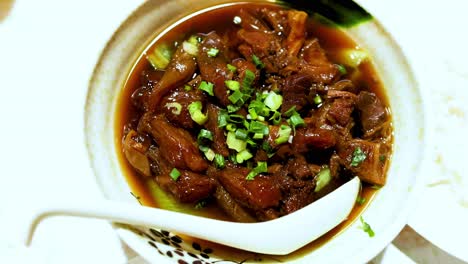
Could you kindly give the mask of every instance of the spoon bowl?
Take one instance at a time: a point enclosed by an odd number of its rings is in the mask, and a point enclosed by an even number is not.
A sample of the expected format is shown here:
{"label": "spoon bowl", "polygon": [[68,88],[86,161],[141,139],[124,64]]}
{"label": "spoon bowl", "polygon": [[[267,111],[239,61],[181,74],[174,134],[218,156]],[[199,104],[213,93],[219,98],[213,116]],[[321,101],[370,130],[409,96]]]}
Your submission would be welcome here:
{"label": "spoon bowl", "polygon": [[[140,226],[147,226],[161,228],[236,248],[258,253],[277,255],[286,255],[300,248],[321,236],[345,220],[353,208],[361,187],[359,178],[356,177],[328,195],[293,213],[270,221],[255,223],[240,223],[217,220],[154,208],[143,206],[138,206],[103,200],[90,203],[74,204],[67,204],[49,207],[38,210],[32,218],[27,234],[26,245],[30,244],[35,231],[38,224],[47,217],[61,215],[103,219],[118,223]],[[230,230],[230,235],[226,235],[226,230]]]}

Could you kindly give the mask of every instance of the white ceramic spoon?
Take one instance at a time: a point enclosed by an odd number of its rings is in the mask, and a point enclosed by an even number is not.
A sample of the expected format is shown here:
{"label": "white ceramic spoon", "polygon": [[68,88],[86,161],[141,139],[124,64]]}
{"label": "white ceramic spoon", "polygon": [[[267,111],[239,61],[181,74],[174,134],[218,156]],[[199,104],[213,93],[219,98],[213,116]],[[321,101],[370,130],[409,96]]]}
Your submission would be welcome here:
{"label": "white ceramic spoon", "polygon": [[360,189],[360,180],[356,177],[331,193],[309,205],[293,213],[274,220],[257,223],[240,223],[223,221],[148,207],[108,201],[98,201],[88,204],[66,204],[62,206],[50,207],[37,211],[31,222],[27,235],[26,244],[30,244],[37,225],[44,219],[51,216],[62,215],[104,219],[115,222],[139,226],[155,227],[191,236],[229,246],[258,253],[281,255],[291,253],[321,236],[345,220],[353,208]]}

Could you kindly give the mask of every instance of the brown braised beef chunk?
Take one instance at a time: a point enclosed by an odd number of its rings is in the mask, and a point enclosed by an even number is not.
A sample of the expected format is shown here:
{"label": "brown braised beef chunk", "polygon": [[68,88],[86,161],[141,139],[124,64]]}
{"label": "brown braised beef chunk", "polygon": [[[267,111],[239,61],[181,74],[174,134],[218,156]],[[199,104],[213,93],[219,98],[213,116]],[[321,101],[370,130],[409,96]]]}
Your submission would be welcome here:
{"label": "brown braised beef chunk", "polygon": [[334,60],[339,51],[336,47],[329,50],[322,40],[312,29],[318,25],[305,12],[264,5],[254,5],[249,8],[240,8],[226,17],[230,22],[224,26],[196,25],[197,31],[188,31],[179,39],[163,38],[168,51],[158,50],[158,41],[152,59],[160,59],[163,63],[154,61],[138,73],[138,83],[131,89],[130,105],[134,110],[128,117],[122,144],[123,153],[130,166],[140,175],[152,179],[165,191],[182,203],[194,203],[205,201],[215,204],[235,221],[252,222],[274,219],[298,210],[329,193],[356,175],[367,184],[384,185],[391,147],[391,124],[385,101],[372,83],[366,83],[365,74],[372,74],[358,67],[340,66],[347,63]]}

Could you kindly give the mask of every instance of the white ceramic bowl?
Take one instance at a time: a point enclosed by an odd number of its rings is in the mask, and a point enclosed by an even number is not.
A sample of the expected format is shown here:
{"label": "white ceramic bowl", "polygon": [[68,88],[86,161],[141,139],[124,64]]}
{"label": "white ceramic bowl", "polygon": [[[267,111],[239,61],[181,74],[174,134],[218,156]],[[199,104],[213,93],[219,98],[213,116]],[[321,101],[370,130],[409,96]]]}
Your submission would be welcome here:
{"label": "white ceramic bowl", "polygon": [[[413,206],[418,186],[418,173],[424,152],[425,130],[424,112],[421,97],[411,69],[398,45],[375,18],[346,30],[359,44],[369,52],[386,89],[393,117],[394,127],[394,153],[388,173],[388,182],[377,194],[363,215],[375,232],[375,237],[371,238],[362,231],[360,222],[356,221],[338,235],[320,247],[298,258],[263,256],[246,252],[230,253],[209,243],[197,241],[160,230],[115,225],[117,232],[128,245],[150,262],[159,263],[166,261],[170,263],[203,263],[221,260],[256,262],[274,262],[279,261],[315,263],[360,263],[368,261],[393,240],[406,223],[408,215]],[[201,2],[193,0],[179,1],[152,0],[142,5],[121,25],[105,48],[97,64],[90,82],[86,110],[85,127],[89,154],[93,169],[103,193],[108,199],[131,203],[137,203],[132,196],[118,161],[114,131],[116,105],[119,94],[133,64],[144,49],[155,36],[174,22],[190,14],[189,10],[200,9]],[[233,1],[208,0],[201,3],[206,7]]]}

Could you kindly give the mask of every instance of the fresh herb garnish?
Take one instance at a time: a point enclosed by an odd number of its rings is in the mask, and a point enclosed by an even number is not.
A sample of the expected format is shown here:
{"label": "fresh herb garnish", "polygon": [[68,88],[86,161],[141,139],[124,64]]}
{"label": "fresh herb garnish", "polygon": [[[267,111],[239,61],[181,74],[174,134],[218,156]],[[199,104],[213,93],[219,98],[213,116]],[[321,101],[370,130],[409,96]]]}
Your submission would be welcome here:
{"label": "fresh herb garnish", "polygon": [[181,175],[180,171],[175,168],[173,168],[169,175],[170,175],[170,176],[174,181],[178,181],[177,180]]}
{"label": "fresh herb garnish", "polygon": [[318,192],[324,188],[324,187],[330,183],[331,179],[331,172],[328,166],[324,166],[317,175],[316,178],[316,186],[314,192]]}
{"label": "fresh herb garnish", "polygon": [[315,104],[318,105],[319,105],[323,102],[321,97],[319,97],[321,96],[317,94],[314,98],[314,100],[313,98]]}
{"label": "fresh herb garnish", "polygon": [[366,155],[362,150],[360,147],[357,147],[354,152],[353,154],[352,161],[350,165],[353,167],[357,167],[359,165],[366,159]]}
{"label": "fresh herb garnish", "polygon": [[216,168],[221,169],[225,167],[225,161],[224,157],[220,154],[216,153],[214,159],[214,163],[216,167]]}
{"label": "fresh herb garnish", "polygon": [[227,66],[228,70],[232,72],[233,73],[235,73],[237,71],[237,67],[234,66],[230,64],[227,64]]}
{"label": "fresh herb garnish", "polygon": [[165,107],[169,109],[173,108],[171,112],[175,115],[180,115],[182,109],[182,105],[180,103],[174,102],[169,102],[171,103],[166,103]]}
{"label": "fresh herb garnish", "polygon": [[193,121],[195,121],[197,124],[202,125],[208,120],[208,116],[204,114],[201,112],[202,108],[202,103],[199,101],[195,101],[197,102],[193,102],[188,106],[188,110],[191,117]]}
{"label": "fresh herb garnish", "polygon": [[266,173],[268,170],[267,166],[267,162],[257,162],[257,166],[246,176],[246,180],[254,180],[254,179],[258,174],[262,173]]}
{"label": "fresh herb garnish", "polygon": [[214,96],[213,87],[214,87],[213,83],[202,81],[199,87],[200,90],[204,91],[210,95],[210,96]]}
{"label": "fresh herb garnish", "polygon": [[361,227],[365,233],[366,232],[369,236],[370,237],[374,237],[375,235],[375,234],[370,225],[366,222],[364,220],[362,216],[360,216],[360,220],[362,224],[362,227]]}
{"label": "fresh herb garnish", "polygon": [[214,48],[210,48],[207,53],[209,57],[216,57],[218,55],[219,51],[219,49]]}
{"label": "fresh herb garnish", "polygon": [[226,88],[227,86],[230,90],[235,91],[240,89],[240,83],[238,81],[232,80],[229,80],[225,81]]}

